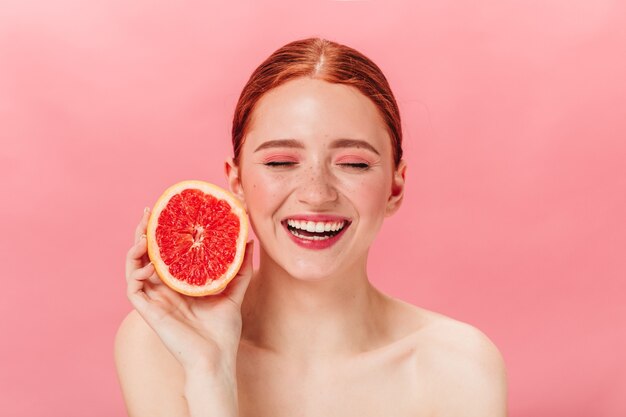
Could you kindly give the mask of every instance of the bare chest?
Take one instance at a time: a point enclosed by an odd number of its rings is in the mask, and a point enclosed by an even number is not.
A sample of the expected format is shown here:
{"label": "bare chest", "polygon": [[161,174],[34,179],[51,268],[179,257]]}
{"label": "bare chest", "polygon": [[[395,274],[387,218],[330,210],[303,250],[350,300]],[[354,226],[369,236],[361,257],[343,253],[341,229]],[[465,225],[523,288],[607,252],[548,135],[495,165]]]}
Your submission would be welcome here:
{"label": "bare chest", "polygon": [[420,417],[429,415],[428,386],[425,378],[420,377],[415,364],[416,357],[410,349],[397,349],[393,351],[384,351],[339,362],[331,363],[322,360],[317,364],[311,364],[306,367],[293,365],[275,358],[242,354],[238,362],[238,391],[241,417],[342,417],[357,416],[362,417],[403,416]]}

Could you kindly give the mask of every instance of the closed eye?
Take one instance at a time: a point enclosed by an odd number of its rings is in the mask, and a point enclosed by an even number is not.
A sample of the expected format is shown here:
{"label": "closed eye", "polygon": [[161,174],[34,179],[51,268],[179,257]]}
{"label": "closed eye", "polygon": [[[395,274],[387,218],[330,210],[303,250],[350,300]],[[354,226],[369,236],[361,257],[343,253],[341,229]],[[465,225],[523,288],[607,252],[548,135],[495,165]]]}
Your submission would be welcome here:
{"label": "closed eye", "polygon": [[264,165],[269,166],[284,166],[295,165],[296,163],[297,162],[285,161],[268,161],[270,162],[265,162]]}
{"label": "closed eye", "polygon": [[357,169],[365,170],[369,168],[369,164],[365,163],[341,163],[338,165],[345,166],[346,166]]}

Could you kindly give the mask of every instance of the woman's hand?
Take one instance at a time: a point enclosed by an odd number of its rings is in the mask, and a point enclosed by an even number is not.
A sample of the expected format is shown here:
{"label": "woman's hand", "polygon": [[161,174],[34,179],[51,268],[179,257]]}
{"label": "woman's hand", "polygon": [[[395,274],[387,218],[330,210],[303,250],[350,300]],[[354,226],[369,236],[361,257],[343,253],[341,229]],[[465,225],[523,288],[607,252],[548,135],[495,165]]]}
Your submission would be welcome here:
{"label": "woman's hand", "polygon": [[234,372],[237,352],[242,329],[241,304],[253,272],[252,259],[253,241],[247,242],[243,263],[238,273],[221,293],[202,297],[193,297],[180,294],[171,289],[161,281],[147,255],[146,229],[150,211],[146,209],[142,218],[135,231],[135,243],[127,253],[126,264],[127,295],[132,305],[159,336],[167,348],[181,364],[187,373],[196,372]]}

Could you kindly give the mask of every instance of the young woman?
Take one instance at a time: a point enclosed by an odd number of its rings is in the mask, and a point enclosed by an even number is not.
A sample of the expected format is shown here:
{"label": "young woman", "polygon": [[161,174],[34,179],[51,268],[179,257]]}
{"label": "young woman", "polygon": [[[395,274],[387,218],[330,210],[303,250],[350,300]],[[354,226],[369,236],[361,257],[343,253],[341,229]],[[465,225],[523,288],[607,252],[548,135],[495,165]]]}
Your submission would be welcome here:
{"label": "young woman", "polygon": [[233,127],[234,158],[226,160],[225,169],[231,191],[243,201],[260,245],[260,264],[257,272],[252,269],[252,241],[248,244],[243,265],[238,275],[221,294],[197,299],[179,295],[160,282],[147,258],[145,233],[148,216],[145,212],[135,232],[135,243],[127,253],[126,266],[129,299],[135,308],[122,323],[115,340],[115,362],[130,417],[184,416],[239,417],[324,416],[448,416],[505,417],[507,388],[504,364],[499,351],[483,333],[472,326],[387,296],[371,285],[366,274],[367,254],[385,217],[395,213],[403,198],[406,164],[402,158],[400,117],[396,102],[385,77],[374,63],[354,49],[318,38],[295,41],[277,50],[254,72],[244,88],[235,111]]}

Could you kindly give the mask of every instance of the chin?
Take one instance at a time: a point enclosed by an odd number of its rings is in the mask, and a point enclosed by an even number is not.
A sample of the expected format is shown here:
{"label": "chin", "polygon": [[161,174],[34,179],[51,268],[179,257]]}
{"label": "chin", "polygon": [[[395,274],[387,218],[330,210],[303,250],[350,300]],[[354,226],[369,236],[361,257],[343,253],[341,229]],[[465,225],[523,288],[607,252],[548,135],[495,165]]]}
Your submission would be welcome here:
{"label": "chin", "polygon": [[297,280],[302,281],[323,281],[329,279],[332,273],[333,272],[328,271],[324,271],[314,270],[310,268],[299,268],[287,268],[286,271],[290,276]]}
{"label": "chin", "polygon": [[329,265],[325,268],[321,268],[319,264],[307,262],[297,263],[290,262],[290,265],[283,265],[284,270],[292,277],[297,280],[304,281],[322,281],[331,279],[333,277],[342,273],[336,265]]}

